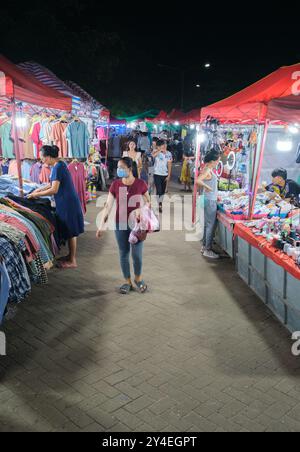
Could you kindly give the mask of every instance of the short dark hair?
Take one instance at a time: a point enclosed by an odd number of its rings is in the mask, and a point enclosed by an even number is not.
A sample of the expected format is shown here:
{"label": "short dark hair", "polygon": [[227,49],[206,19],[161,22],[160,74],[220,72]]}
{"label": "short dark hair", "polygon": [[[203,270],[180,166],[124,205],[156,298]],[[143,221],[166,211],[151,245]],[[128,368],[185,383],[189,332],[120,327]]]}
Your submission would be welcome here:
{"label": "short dark hair", "polygon": [[216,149],[211,149],[206,155],[204,159],[204,163],[206,164],[211,162],[216,161],[220,158],[220,152]]}
{"label": "short dark hair", "polygon": [[288,177],[287,171],[283,168],[279,168],[275,169],[272,173],[272,178],[280,177],[284,179],[286,181]]}
{"label": "short dark hair", "polygon": [[157,147],[159,147],[163,146],[167,144],[165,140],[159,139],[157,142]]}
{"label": "short dark hair", "polygon": [[44,157],[58,158],[59,154],[59,150],[60,151],[58,147],[54,145],[52,146],[46,145],[42,147],[40,153],[41,151],[41,155]]}
{"label": "short dark hair", "polygon": [[132,170],[134,177],[138,178],[138,168],[136,162],[131,159],[132,158],[126,157],[124,157],[119,160],[124,163],[129,170]]}

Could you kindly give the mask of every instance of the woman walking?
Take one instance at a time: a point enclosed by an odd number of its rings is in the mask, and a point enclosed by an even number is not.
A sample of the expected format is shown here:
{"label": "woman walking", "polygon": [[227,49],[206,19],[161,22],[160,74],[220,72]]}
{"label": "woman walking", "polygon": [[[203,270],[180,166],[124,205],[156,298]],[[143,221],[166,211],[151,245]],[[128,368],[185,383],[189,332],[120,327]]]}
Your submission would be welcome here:
{"label": "woman walking", "polygon": [[204,212],[204,229],[203,246],[202,250],[203,256],[212,259],[219,259],[219,255],[215,253],[212,248],[217,221],[217,207],[218,185],[218,178],[214,171],[216,168],[220,160],[220,154],[218,150],[213,149],[207,153],[204,160],[205,166],[197,181],[197,186],[204,188],[205,205]]}
{"label": "woman walking", "polygon": [[77,237],[84,232],[84,219],[81,205],[72,180],[71,175],[65,163],[58,158],[59,150],[58,146],[42,146],[41,153],[43,163],[49,165],[52,169],[50,180],[51,183],[47,186],[37,190],[28,196],[28,198],[37,199],[35,198],[54,196],[56,207],[56,212],[61,230],[62,238],[68,242],[69,250],[69,254],[58,261],[58,266],[63,269],[70,269],[77,268],[77,262],[76,258],[77,248]]}
{"label": "woman walking", "polygon": [[142,169],[142,153],[137,151],[137,147],[136,142],[132,140],[128,142],[127,149],[123,154],[123,157],[127,157],[131,159],[135,162],[137,168],[133,168],[133,173],[134,177],[139,178],[140,178],[141,173]]}
{"label": "woman walking", "polygon": [[133,173],[133,162],[130,158],[126,157],[120,160],[118,164],[118,175],[119,179],[113,182],[108,197],[102,216],[101,222],[97,234],[97,238],[102,238],[107,223],[115,201],[117,204],[116,225],[115,234],[120,256],[120,263],[125,282],[120,288],[120,293],[126,295],[130,293],[133,289],[130,266],[130,251],[132,251],[133,264],[135,277],[134,282],[141,294],[147,292],[147,286],[142,277],[143,255],[144,242],[141,241],[134,245],[130,245],[129,240],[131,229],[128,221],[132,213],[138,219],[140,214],[139,210],[146,202],[150,207],[150,198],[147,186],[145,182],[135,177]]}

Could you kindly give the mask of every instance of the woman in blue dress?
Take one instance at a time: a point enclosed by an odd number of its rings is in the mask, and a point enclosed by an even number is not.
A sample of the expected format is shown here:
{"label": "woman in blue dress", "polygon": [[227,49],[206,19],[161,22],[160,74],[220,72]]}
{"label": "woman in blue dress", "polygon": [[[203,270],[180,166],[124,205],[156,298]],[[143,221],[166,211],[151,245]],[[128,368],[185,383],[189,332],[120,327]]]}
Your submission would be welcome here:
{"label": "woman in blue dress", "polygon": [[58,146],[43,146],[41,150],[42,162],[52,167],[50,182],[49,186],[44,187],[33,192],[28,198],[36,198],[54,196],[56,205],[56,212],[60,225],[62,238],[68,242],[69,248],[69,255],[59,260],[59,267],[64,269],[77,268],[76,251],[77,253],[77,237],[84,232],[84,219],[81,205],[72,180],[71,175],[65,163],[58,158],[59,150]]}

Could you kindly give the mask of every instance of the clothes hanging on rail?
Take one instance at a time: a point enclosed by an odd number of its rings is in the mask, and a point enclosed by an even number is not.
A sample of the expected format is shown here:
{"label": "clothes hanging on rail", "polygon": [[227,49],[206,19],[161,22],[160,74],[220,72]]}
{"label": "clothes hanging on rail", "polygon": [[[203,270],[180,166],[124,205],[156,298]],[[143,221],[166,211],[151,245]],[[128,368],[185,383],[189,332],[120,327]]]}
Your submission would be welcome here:
{"label": "clothes hanging on rail", "polygon": [[69,150],[69,157],[73,158],[84,159],[88,157],[89,153],[89,135],[87,127],[82,121],[74,121],[68,125],[66,129],[66,137],[68,142]]}
{"label": "clothes hanging on rail", "polygon": [[68,123],[59,121],[59,122],[53,124],[51,134],[51,141],[56,145],[59,147],[60,151],[59,157],[62,158],[68,158],[68,144],[66,136],[66,130],[68,126]]}
{"label": "clothes hanging on rail", "polygon": [[86,179],[87,177],[85,167],[83,163],[76,162],[72,162],[68,167],[68,169],[71,175],[75,189],[78,195],[82,208],[84,215],[87,211],[86,206]]}
{"label": "clothes hanging on rail", "polygon": [[5,158],[9,159],[13,159],[15,158],[14,149],[14,145],[13,141],[11,137],[12,125],[11,121],[8,121],[3,123],[0,127],[0,136],[1,140],[2,156]]}

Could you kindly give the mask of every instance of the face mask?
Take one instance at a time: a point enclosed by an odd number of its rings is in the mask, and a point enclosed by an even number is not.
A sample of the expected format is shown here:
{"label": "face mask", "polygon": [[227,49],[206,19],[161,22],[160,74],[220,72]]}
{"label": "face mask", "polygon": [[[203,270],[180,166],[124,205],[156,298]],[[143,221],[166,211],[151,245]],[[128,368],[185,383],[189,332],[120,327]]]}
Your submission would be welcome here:
{"label": "face mask", "polygon": [[128,172],[127,170],[122,168],[118,168],[117,170],[117,174],[118,178],[122,179],[124,178],[128,178]]}

